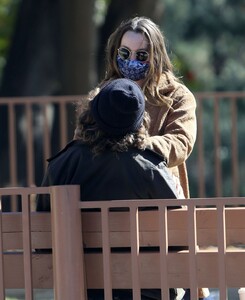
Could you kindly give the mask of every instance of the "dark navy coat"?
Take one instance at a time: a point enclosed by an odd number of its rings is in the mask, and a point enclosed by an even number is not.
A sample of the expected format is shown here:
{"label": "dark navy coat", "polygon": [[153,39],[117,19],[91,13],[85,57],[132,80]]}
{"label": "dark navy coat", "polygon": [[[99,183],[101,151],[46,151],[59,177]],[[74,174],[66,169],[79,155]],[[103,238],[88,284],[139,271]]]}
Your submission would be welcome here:
{"label": "dark navy coat", "polygon": [[[175,188],[175,184],[170,173],[165,165],[164,158],[151,150],[147,149],[143,151],[133,148],[125,152],[115,152],[107,150],[95,157],[88,146],[75,140],[68,144],[65,148],[56,155],[48,160],[49,164],[42,185],[45,186],[55,185],[78,184],[81,186],[81,200],[89,201],[100,200],[137,199],[162,198],[177,198]],[[37,205],[37,210],[50,210],[49,201],[39,198]]]}

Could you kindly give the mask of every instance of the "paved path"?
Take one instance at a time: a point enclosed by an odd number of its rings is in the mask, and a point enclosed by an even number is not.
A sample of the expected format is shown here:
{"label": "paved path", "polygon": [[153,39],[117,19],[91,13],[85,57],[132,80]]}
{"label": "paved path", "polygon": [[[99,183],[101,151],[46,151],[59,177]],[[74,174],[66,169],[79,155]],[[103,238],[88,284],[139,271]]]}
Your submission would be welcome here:
{"label": "paved path", "polygon": [[[51,290],[35,290],[34,299],[37,300],[54,300],[53,291]],[[7,296],[6,300],[25,300],[24,290],[7,290]],[[229,289],[228,294],[228,300],[239,300],[237,289]],[[218,291],[216,290],[210,290],[210,296],[206,299],[209,300],[220,300]]]}
{"label": "paved path", "polygon": [[[53,291],[51,290],[35,290],[34,295],[34,299],[37,300],[54,300]],[[6,293],[6,300],[25,300],[25,294],[23,289],[19,289],[21,290],[7,290]]]}
{"label": "paved path", "polygon": [[[228,292],[228,300],[239,300],[238,291],[238,289],[229,289]],[[217,290],[210,290],[210,296],[206,299],[209,300],[220,300],[219,293]]]}

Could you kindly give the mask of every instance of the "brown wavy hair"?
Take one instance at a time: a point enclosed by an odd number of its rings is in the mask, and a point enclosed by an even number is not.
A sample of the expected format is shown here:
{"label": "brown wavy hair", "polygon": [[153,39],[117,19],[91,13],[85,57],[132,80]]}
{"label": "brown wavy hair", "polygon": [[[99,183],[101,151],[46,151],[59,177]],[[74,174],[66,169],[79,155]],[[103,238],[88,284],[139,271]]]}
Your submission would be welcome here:
{"label": "brown wavy hair", "polygon": [[106,48],[106,69],[105,78],[99,83],[97,87],[90,91],[86,97],[76,103],[77,115],[79,115],[83,109],[84,101],[93,99],[104,85],[108,82],[114,79],[121,78],[122,76],[119,71],[116,60],[117,50],[120,46],[122,38],[126,31],[131,31],[143,34],[148,42],[148,51],[150,55],[150,66],[147,77],[142,88],[143,91],[146,97],[146,101],[154,105],[160,106],[164,104],[171,106],[172,101],[166,94],[161,92],[168,84],[174,86],[174,82],[180,80],[174,75],[173,66],[168,55],[165,43],[165,38],[159,27],[151,19],[144,17],[136,17],[122,22],[114,32],[109,37]]}
{"label": "brown wavy hair", "polygon": [[100,129],[96,123],[91,112],[90,104],[91,102],[89,100],[83,110],[78,117],[75,133],[74,139],[77,139],[90,146],[94,155],[97,155],[108,149],[112,151],[122,152],[126,151],[130,148],[137,148],[143,151],[146,147],[146,140],[149,135],[148,134],[150,119],[149,114],[145,111],[142,126],[135,132],[126,134],[126,135],[118,137],[113,137],[108,136],[105,132]]}

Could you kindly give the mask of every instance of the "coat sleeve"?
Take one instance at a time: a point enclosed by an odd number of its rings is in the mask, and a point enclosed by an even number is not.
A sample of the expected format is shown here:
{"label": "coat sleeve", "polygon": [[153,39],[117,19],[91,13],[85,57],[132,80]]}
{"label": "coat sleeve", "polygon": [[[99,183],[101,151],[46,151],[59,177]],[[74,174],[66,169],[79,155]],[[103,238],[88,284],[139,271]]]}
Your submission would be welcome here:
{"label": "coat sleeve", "polygon": [[151,136],[149,139],[149,144],[151,148],[165,157],[167,162],[168,167],[174,167],[179,165],[183,163],[188,157],[192,151],[196,138],[197,125],[196,124],[196,101],[192,93],[184,86],[180,85],[171,97],[173,98],[173,102],[159,130],[159,134]]}

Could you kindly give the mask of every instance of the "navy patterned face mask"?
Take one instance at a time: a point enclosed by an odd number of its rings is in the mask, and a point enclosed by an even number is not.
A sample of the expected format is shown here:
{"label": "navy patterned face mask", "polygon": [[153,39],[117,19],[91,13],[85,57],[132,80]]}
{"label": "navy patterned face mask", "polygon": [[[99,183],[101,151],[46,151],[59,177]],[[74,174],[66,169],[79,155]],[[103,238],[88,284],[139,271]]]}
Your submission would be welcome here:
{"label": "navy patterned face mask", "polygon": [[117,59],[117,63],[120,73],[126,78],[130,79],[134,81],[138,81],[145,78],[147,75],[147,74],[149,67],[149,63],[147,62],[141,62],[137,60],[123,60],[118,54]]}

